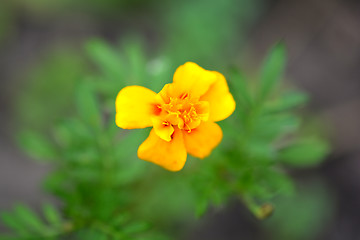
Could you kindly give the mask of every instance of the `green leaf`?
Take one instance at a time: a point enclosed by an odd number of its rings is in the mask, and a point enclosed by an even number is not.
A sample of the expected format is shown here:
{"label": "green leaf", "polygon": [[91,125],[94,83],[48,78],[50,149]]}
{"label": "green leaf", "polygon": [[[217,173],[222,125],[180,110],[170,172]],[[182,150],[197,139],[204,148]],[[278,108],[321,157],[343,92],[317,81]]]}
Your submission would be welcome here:
{"label": "green leaf", "polygon": [[92,85],[91,82],[87,81],[84,80],[79,83],[78,89],[76,97],[77,109],[80,115],[84,122],[88,123],[91,126],[96,129],[99,129],[101,124],[101,113],[98,100],[97,99]]}
{"label": "green leaf", "polygon": [[57,210],[50,204],[45,204],[43,207],[43,211],[45,219],[52,225],[55,226],[60,226],[62,221],[61,222],[61,218]]}
{"label": "green leaf", "polygon": [[[71,119],[68,119],[56,125],[53,132],[56,142],[61,145],[62,148],[71,148],[75,148],[75,150],[79,150],[79,145],[83,146],[85,142],[86,143],[87,143],[93,139],[93,134],[89,128],[89,127],[85,125],[84,121],[81,121],[81,119],[75,118]],[[70,153],[68,149],[66,149],[67,153]]]}
{"label": "green leaf", "polygon": [[145,231],[149,229],[149,224],[145,222],[136,222],[127,225],[123,228],[122,233],[127,234],[131,234]]}
{"label": "green leaf", "polygon": [[286,148],[282,149],[279,153],[279,157],[282,162],[290,165],[296,167],[304,167],[313,166],[319,164],[328,153],[329,153],[330,149],[329,145],[324,141],[315,138],[313,139],[307,139],[299,141],[292,145]]}
{"label": "green leaf", "polygon": [[34,212],[33,212],[27,207],[23,205],[19,204],[20,205],[15,206],[15,213],[16,213],[18,218],[22,221],[25,227],[27,227],[35,232],[39,233],[43,233],[46,228],[39,218],[38,218]]}
{"label": "green leaf", "polygon": [[126,73],[123,61],[117,53],[102,40],[98,39],[95,39],[88,42],[85,47],[89,55],[92,59],[101,69],[103,74],[110,80],[115,82],[125,84],[121,81]]}
{"label": "green leaf", "polygon": [[266,104],[266,111],[271,112],[277,112],[282,111],[289,110],[298,106],[304,104],[308,101],[308,97],[309,96],[304,93],[300,92],[288,92],[277,99]]}
{"label": "green leaf", "polygon": [[43,183],[44,188],[48,191],[56,195],[57,197],[64,198],[68,197],[68,195],[71,195],[71,191],[70,193],[67,188],[66,190],[69,192],[65,192],[65,185],[67,180],[68,180],[68,176],[67,172],[63,171],[59,170],[61,171],[54,172],[45,179]]}
{"label": "green leaf", "polygon": [[251,106],[252,104],[252,98],[248,88],[246,80],[242,73],[237,69],[233,67],[231,77],[229,80],[230,88],[235,93],[234,96],[237,102],[243,103],[243,105],[247,106]]}
{"label": "green leaf", "polygon": [[61,146],[63,148],[69,147],[71,144],[74,137],[74,133],[71,128],[70,130],[69,123],[70,122],[62,122],[55,126],[54,125],[53,133],[55,140],[55,142]]}
{"label": "green leaf", "polygon": [[294,115],[288,114],[275,114],[277,115],[271,114],[273,115],[265,115],[260,117],[254,121],[254,128],[253,133],[254,137],[259,138],[263,140],[273,140],[278,137],[282,136],[291,132],[293,132],[299,128],[300,124],[300,119]]}
{"label": "green leaf", "polygon": [[118,228],[120,227],[131,219],[130,215],[127,213],[121,213],[123,214],[119,214],[114,217],[111,222],[111,226],[115,227],[113,228]]}
{"label": "green leaf", "polygon": [[48,139],[45,138],[41,135],[37,133],[30,131],[23,131],[17,136],[17,140],[21,148],[30,156],[35,159],[42,160],[51,160],[57,157],[57,152],[55,148]]}
{"label": "green leaf", "polygon": [[248,142],[246,147],[247,147],[246,151],[248,152],[249,157],[253,159],[254,163],[255,161],[259,164],[266,164],[273,159],[274,155],[274,150],[271,146],[271,145],[265,142],[258,141],[254,141],[254,140]]}
{"label": "green leaf", "polygon": [[196,203],[195,215],[199,218],[204,215],[208,208],[209,204],[209,200],[203,197],[204,198],[199,199]]}
{"label": "green leaf", "polygon": [[261,73],[260,84],[260,91],[258,96],[258,100],[261,104],[270,94],[279,83],[282,77],[284,71],[286,59],[286,52],[284,44],[276,44],[270,51],[263,65]]}
{"label": "green leaf", "polygon": [[[80,240],[84,239],[89,240],[103,240],[110,239],[106,236],[112,232],[109,233],[107,228],[105,229],[101,229],[97,230],[93,229],[88,229],[84,228],[86,229],[81,229],[75,233],[75,240]],[[119,239],[117,238],[111,238],[114,239]]]}
{"label": "green leaf", "polygon": [[14,215],[9,213],[2,213],[1,216],[2,221],[4,224],[6,226],[11,229],[18,234],[22,236],[29,236],[29,232],[24,228],[22,224],[17,217],[17,216]]}

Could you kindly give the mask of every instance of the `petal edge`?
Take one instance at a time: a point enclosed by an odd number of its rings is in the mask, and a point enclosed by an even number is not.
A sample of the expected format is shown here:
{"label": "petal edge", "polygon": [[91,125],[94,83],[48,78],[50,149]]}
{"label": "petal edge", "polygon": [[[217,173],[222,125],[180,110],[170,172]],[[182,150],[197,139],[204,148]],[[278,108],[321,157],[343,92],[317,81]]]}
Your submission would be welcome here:
{"label": "petal edge", "polygon": [[170,171],[177,171],[181,170],[184,166],[187,158],[187,153],[185,147],[184,141],[181,130],[175,128],[172,140],[168,142],[158,137],[153,128],[150,133],[148,138],[139,146],[138,151],[138,156],[140,159],[154,163]]}
{"label": "petal edge", "polygon": [[138,86],[129,86],[122,89],[118,94],[115,102],[116,108],[116,123],[120,128],[127,129],[144,128],[152,126],[151,117],[155,115],[155,108],[157,101],[156,97],[156,93],[151,90],[144,87]]}
{"label": "petal edge", "polygon": [[216,74],[212,71],[206,70],[201,67],[195,63],[191,62],[186,62],[186,63],[178,67],[175,72],[173,78],[173,82],[175,86],[176,92],[179,94],[188,93],[194,97],[199,97],[203,95],[216,80],[217,78]]}
{"label": "petal edge", "polygon": [[210,115],[209,120],[215,122],[223,120],[230,116],[234,112],[236,105],[236,103],[232,95],[229,91],[229,88],[226,81],[225,77],[219,72],[215,72],[217,76],[217,80],[209,89],[200,99],[202,101],[208,101],[210,105]]}
{"label": "petal edge", "polygon": [[183,133],[186,149],[188,153],[194,156],[202,159],[210,155],[212,150],[221,142],[223,134],[221,129],[219,125],[213,122],[203,122],[197,128],[192,130],[190,133],[186,132]]}

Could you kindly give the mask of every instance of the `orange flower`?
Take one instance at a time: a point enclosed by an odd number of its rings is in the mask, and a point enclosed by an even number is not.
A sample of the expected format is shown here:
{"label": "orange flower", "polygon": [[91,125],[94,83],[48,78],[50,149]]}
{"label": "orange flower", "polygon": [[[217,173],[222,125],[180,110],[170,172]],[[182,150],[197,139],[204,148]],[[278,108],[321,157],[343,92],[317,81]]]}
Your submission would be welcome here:
{"label": "orange flower", "polygon": [[129,86],[122,89],[119,93],[116,100],[116,123],[120,128],[129,129],[153,127],[148,138],[141,144],[138,150],[138,158],[152,162],[161,166],[170,171],[178,171],[182,169],[186,161],[187,153],[199,158],[204,158],[210,154],[212,150],[221,142],[222,136],[222,130],[215,122],[220,121],[230,116],[235,109],[235,102],[230,92],[226,81],[223,75],[218,72],[205,70],[193,62],[188,62],[183,65],[178,67],[173,77],[173,83],[165,85],[161,91],[157,94],[149,89],[139,86]]}

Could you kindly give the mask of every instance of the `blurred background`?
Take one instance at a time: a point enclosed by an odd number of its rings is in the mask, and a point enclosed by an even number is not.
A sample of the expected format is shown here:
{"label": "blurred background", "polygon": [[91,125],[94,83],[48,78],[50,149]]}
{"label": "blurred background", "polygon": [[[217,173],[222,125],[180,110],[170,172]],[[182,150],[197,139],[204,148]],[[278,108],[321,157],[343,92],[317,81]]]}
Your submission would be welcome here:
{"label": "blurred background", "polygon": [[261,221],[254,218],[247,208],[234,199],[227,207],[210,211],[187,231],[183,239],[308,239],[345,240],[360,239],[360,103],[360,2],[353,0],[206,0],[192,1],[98,0],[86,1],[54,0],[1,0],[0,9],[0,211],[8,209],[16,202],[24,202],[36,208],[45,200],[54,201],[42,190],[41,181],[52,167],[34,162],[19,150],[15,141],[15,134],[18,129],[29,128],[41,131],[48,129],[61,114],[72,111],[68,97],[72,94],[76,78],[94,70],[85,53],[84,46],[88,39],[101,38],[114,45],[121,41],[131,41],[128,36],[134,36],[142,41],[147,56],[156,60],[158,51],[180,65],[187,61],[194,61],[209,69],[218,69],[233,64],[240,66],[251,75],[267,51],[275,42],[282,41],[286,44],[289,57],[286,74],[287,81],[308,93],[311,99],[308,109],[328,130],[333,150],[329,158],[316,168],[290,171],[295,179],[300,196],[290,201],[279,199],[282,207],[275,210],[275,214],[267,220]]}

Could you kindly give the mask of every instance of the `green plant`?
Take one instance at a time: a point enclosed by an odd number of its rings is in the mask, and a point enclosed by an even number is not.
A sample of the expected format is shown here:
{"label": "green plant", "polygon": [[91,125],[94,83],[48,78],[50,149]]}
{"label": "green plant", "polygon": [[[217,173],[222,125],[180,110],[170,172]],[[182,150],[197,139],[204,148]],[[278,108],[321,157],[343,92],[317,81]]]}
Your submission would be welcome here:
{"label": "green plant", "polygon": [[75,89],[70,102],[75,106],[75,112],[61,118],[48,132],[32,131],[28,129],[20,133],[18,138],[21,146],[31,156],[53,165],[54,169],[44,181],[45,189],[61,201],[59,211],[47,204],[44,208],[45,223],[27,208],[19,204],[12,213],[2,213],[3,223],[13,230],[13,237],[6,236],[2,239],[38,239],[44,237],[51,239],[63,239],[70,236],[76,239],[170,239],[182,232],[177,223],[192,218],[195,212],[199,217],[206,211],[209,205],[225,204],[229,198],[235,196],[241,199],[258,218],[266,218],[272,210],[271,202],[274,196],[290,194],[294,191],[293,182],[286,173],[286,167],[307,167],[319,163],[329,150],[328,144],[315,134],[308,136],[302,130],[303,123],[295,110],[309,99],[305,94],[293,90],[283,89],[282,79],[286,61],[286,52],[283,44],[277,44],[269,53],[260,72],[259,80],[250,85],[250,81],[235,67],[229,69],[226,75],[237,104],[237,108],[233,116],[221,124],[224,131],[224,140],[211,156],[204,160],[192,160],[180,173],[171,173],[136,158],[136,147],[147,137],[145,131],[128,131],[117,128],[114,121],[115,113],[114,101],[117,93],[122,87],[132,84],[144,85],[155,90],[171,79],[172,66],[177,64],[166,61],[161,56],[154,60],[148,60],[139,41],[126,41],[118,51],[99,39],[88,42],[86,51],[97,68],[96,72],[88,72],[76,80]]}

